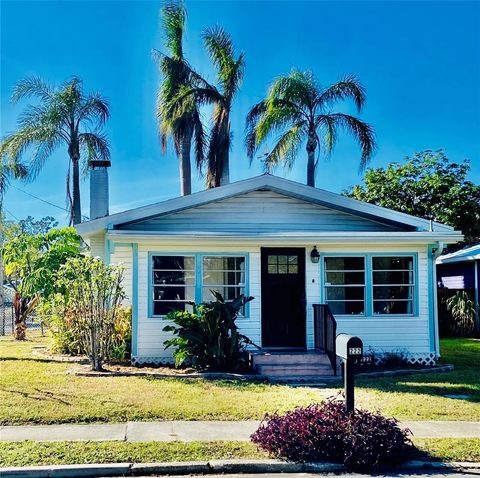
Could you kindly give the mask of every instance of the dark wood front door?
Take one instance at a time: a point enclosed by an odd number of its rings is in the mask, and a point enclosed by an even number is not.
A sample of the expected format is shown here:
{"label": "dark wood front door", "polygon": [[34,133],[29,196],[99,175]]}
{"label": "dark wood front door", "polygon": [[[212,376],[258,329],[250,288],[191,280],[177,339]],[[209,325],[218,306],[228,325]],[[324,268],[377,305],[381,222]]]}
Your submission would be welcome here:
{"label": "dark wood front door", "polygon": [[262,329],[262,347],[267,348],[305,348],[305,337],[306,333],[305,326],[306,301],[305,288],[305,248],[261,248]]}

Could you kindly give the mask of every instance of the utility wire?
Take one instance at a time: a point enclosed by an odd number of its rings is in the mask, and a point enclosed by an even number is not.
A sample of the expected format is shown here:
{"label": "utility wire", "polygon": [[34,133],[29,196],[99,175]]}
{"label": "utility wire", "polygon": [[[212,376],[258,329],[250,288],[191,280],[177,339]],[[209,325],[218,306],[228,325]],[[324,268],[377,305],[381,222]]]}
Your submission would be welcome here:
{"label": "utility wire", "polygon": [[15,220],[20,221],[18,217],[17,217],[4,206],[3,205],[3,209],[11,216],[15,219]]}
{"label": "utility wire", "polygon": [[[43,202],[53,207],[57,208],[61,210],[69,213],[70,211],[66,208],[62,207],[58,205],[48,201],[32,194],[12,184],[11,187],[12,187],[25,194],[33,198]],[[89,220],[89,217],[82,215],[83,219]]]}

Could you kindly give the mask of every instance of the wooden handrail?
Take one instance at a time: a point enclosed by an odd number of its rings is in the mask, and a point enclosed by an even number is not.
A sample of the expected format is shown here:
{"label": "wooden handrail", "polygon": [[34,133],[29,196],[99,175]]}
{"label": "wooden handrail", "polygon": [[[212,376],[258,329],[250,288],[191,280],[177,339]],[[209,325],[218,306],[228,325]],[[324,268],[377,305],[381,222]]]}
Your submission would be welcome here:
{"label": "wooden handrail", "polygon": [[335,375],[337,375],[336,346],[336,332],[337,326],[336,321],[328,305],[326,304],[313,304],[314,314],[314,345],[316,350],[322,350],[327,354],[333,369]]}

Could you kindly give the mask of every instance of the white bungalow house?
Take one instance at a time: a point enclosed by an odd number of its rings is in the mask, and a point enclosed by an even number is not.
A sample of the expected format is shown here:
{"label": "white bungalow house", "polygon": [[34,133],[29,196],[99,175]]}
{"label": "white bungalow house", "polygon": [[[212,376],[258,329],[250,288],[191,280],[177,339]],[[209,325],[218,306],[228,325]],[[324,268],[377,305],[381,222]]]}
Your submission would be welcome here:
{"label": "white bungalow house", "polygon": [[133,308],[132,361],[137,364],[170,361],[172,351],[164,349],[166,315],[170,309],[185,309],[187,301],[208,301],[214,288],[229,299],[244,293],[254,297],[238,320],[240,331],[265,350],[308,351],[315,348],[313,304],[328,304],[337,322],[337,331],[357,335],[363,340],[364,346],[377,352],[402,351],[413,361],[431,364],[439,355],[436,301],[435,261],[445,244],[462,240],[462,234],[447,226],[344,197],[340,195],[267,174],[208,190],[108,216],[107,165],[99,163],[92,171],[91,217],[97,218],[78,225],[77,229],[91,249],[91,253],[112,264],[122,263],[125,268],[124,285]]}

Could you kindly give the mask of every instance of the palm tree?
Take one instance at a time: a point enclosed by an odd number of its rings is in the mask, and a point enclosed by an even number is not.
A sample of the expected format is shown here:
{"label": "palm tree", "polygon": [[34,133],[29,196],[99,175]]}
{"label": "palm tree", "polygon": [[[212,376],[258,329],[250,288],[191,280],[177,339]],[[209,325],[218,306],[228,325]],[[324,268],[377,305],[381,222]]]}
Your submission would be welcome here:
{"label": "palm tree", "polygon": [[197,73],[190,69],[192,76],[195,80],[192,86],[183,89],[171,103],[170,110],[172,115],[181,115],[188,105],[191,97],[195,98],[198,105],[214,105],[208,149],[205,161],[207,169],[206,184],[208,189],[229,183],[229,157],[232,136],[231,131],[230,114],[233,101],[243,79],[245,63],[243,52],[236,57],[231,37],[219,26],[205,30],[203,34],[204,43],[214,65],[217,71],[217,86],[211,84]]}
{"label": "palm tree", "polygon": [[[101,129],[110,115],[107,101],[97,93],[85,94],[81,80],[76,76],[59,87],[52,87],[37,77],[29,77],[17,83],[13,90],[12,101],[15,103],[23,98],[34,97],[40,101],[37,105],[28,105],[18,120],[18,130],[6,136],[0,144],[0,156],[12,164],[19,161],[29,148],[33,148],[33,154],[28,167],[32,178],[36,177],[51,154],[63,143],[67,146],[69,165],[67,176],[67,195],[70,211],[70,223],[76,224],[81,222],[80,181],[80,162],[84,159],[95,159],[108,160],[110,155],[108,142]],[[73,192],[73,198],[70,192],[70,181]],[[70,167],[73,172],[70,180]]]}
{"label": "palm tree", "polygon": [[289,75],[276,79],[271,86],[265,99],[253,107],[247,115],[246,124],[246,149],[251,162],[259,147],[273,133],[280,133],[280,137],[273,148],[265,157],[265,167],[268,172],[280,163],[289,168],[293,166],[300,148],[305,143],[307,154],[307,185],[315,187],[315,174],[318,161],[314,154],[322,149],[329,154],[335,145],[339,128],[351,133],[359,143],[361,150],[360,170],[365,168],[375,149],[375,134],[370,125],[351,115],[331,112],[330,108],[335,102],[349,99],[353,100],[359,113],[365,102],[365,90],[354,76],[350,76],[326,88],[320,87],[315,80],[312,73],[293,70]]}
{"label": "palm tree", "polygon": [[163,153],[166,153],[168,137],[172,138],[176,154],[180,162],[181,195],[187,195],[191,193],[191,169],[190,154],[192,141],[194,138],[197,167],[200,169],[203,162],[203,158],[205,139],[203,127],[198,106],[195,99],[191,97],[180,115],[174,115],[170,109],[171,102],[182,90],[193,85],[195,78],[185,59],[183,49],[183,36],[185,29],[186,11],[183,4],[174,2],[164,5],[161,11],[163,29],[165,36],[165,45],[170,55],[163,54],[154,49],[154,57],[157,61],[163,77],[157,100],[157,116],[159,120],[160,135]]}

